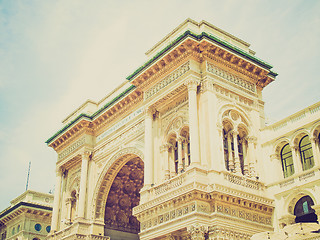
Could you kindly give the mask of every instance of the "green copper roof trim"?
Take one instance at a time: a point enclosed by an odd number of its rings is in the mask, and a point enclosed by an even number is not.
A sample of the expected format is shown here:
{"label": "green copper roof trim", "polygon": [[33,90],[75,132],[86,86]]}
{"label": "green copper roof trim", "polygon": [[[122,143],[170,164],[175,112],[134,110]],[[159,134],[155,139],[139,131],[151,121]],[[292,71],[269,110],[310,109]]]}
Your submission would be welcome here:
{"label": "green copper roof trim", "polygon": [[279,74],[273,71],[270,71],[268,75],[272,75],[270,76],[275,77]]}
{"label": "green copper roof trim", "polygon": [[90,121],[91,121],[97,116],[104,110],[120,99],[124,96],[128,94],[132,89],[135,89],[135,87],[136,86],[132,85],[130,87],[125,90],[117,96],[107,103],[105,105],[90,116],[86,114],[82,113],[75,119],[65,126],[62,129],[55,133],[52,137],[48,139],[45,143],[48,144],[59,135],[64,132],[71,126],[78,121],[86,118],[87,119]]}
{"label": "green copper roof trim", "polygon": [[133,73],[127,77],[127,80],[131,81],[133,77],[134,77],[138,74],[143,70],[149,66],[158,58],[163,55],[170,49],[177,45],[180,42],[188,37],[191,37],[198,41],[204,39],[202,38],[206,38],[212,41],[213,41],[219,45],[225,47],[230,50],[241,55],[242,56],[253,61],[264,68],[271,69],[273,66],[266,62],[258,58],[247,53],[241,49],[217,37],[208,34],[204,32],[203,32],[199,35],[197,35],[188,30],[163,49],[152,58],[140,67]]}

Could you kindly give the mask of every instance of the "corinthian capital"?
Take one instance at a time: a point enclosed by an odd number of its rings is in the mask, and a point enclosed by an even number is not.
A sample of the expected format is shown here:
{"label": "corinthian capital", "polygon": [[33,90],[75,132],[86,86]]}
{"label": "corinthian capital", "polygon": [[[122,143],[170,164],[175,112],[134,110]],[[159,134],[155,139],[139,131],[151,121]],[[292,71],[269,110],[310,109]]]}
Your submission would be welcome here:
{"label": "corinthian capital", "polygon": [[205,235],[208,231],[208,226],[196,224],[194,225],[188,226],[187,229],[188,233],[190,234],[191,240],[203,240],[205,239]]}
{"label": "corinthian capital", "polygon": [[88,159],[90,157],[91,153],[92,152],[86,150],[82,152],[82,158]]}
{"label": "corinthian capital", "polygon": [[191,90],[196,91],[197,89],[198,84],[199,86],[200,81],[195,78],[191,78],[193,77],[189,78],[186,80],[185,80],[184,84],[186,85],[189,91]]}
{"label": "corinthian capital", "polygon": [[213,83],[209,80],[207,79],[201,82],[201,88],[204,92],[207,91],[213,91]]}

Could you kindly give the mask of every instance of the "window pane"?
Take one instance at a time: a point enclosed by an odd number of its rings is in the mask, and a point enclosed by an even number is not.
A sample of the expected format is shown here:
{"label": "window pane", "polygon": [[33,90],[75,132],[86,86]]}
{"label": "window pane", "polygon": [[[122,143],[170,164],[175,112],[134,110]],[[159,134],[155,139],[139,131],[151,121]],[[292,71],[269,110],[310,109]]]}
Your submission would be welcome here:
{"label": "window pane", "polygon": [[284,177],[288,177],[294,174],[294,168],[292,154],[291,149],[289,145],[290,144],[286,144],[282,149],[280,154],[281,156],[282,165]]}
{"label": "window pane", "polygon": [[301,140],[299,145],[300,151],[301,161],[303,168],[303,170],[306,170],[312,168],[314,165],[313,155],[311,143],[308,136],[306,134]]}

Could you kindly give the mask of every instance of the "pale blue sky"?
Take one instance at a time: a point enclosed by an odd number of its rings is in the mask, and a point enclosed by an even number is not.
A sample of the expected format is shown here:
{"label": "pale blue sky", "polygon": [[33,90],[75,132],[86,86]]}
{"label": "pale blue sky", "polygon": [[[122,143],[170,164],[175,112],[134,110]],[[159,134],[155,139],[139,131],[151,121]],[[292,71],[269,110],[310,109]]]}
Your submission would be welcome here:
{"label": "pale blue sky", "polygon": [[88,99],[99,100],[114,88],[143,63],[146,61],[145,52],[188,17],[198,21],[203,19],[252,44],[251,48],[257,52],[256,56],[272,64],[279,77],[263,91],[266,104],[266,113],[271,119],[278,120],[320,100],[319,96],[320,34],[320,1],[242,0],[217,1],[211,0],[152,1],[62,0],[24,0],[0,1],[0,181],[0,211],[8,206],[10,201],[25,190],[28,162],[32,161],[30,181],[30,189],[47,192],[53,188],[56,157],[55,152],[43,143],[62,127],[61,122],[66,116]]}

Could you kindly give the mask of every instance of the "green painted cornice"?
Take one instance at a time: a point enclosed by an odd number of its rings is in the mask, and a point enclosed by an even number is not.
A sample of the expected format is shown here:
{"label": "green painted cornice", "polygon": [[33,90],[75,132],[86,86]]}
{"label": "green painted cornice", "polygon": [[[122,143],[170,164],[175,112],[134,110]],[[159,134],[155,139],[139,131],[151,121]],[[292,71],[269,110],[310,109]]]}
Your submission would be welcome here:
{"label": "green painted cornice", "polygon": [[187,38],[189,37],[194,39],[198,41],[205,39],[209,40],[215,43],[219,46],[223,47],[229,50],[234,53],[238,54],[247,59],[252,61],[258,65],[269,70],[274,67],[273,66],[266,62],[256,57],[249,54],[243,50],[219,38],[215,36],[210,35],[205,32],[203,32],[199,35],[195,34],[188,30],[181,35],[152,58],[140,67],[133,73],[126,78],[127,80],[131,81],[134,77],[140,73],[148,67],[157,59],[164,55],[170,50],[176,46],[181,42]]}
{"label": "green painted cornice", "polygon": [[126,95],[132,91],[135,87],[136,86],[132,85],[130,87],[125,90],[117,96],[107,103],[102,107],[90,116],[86,114],[82,113],[72,121],[57,132],[44,143],[48,144],[58,136],[66,131],[66,130],[77,122],[78,122],[84,119],[90,121],[95,120],[93,119],[99,115],[99,114]]}

